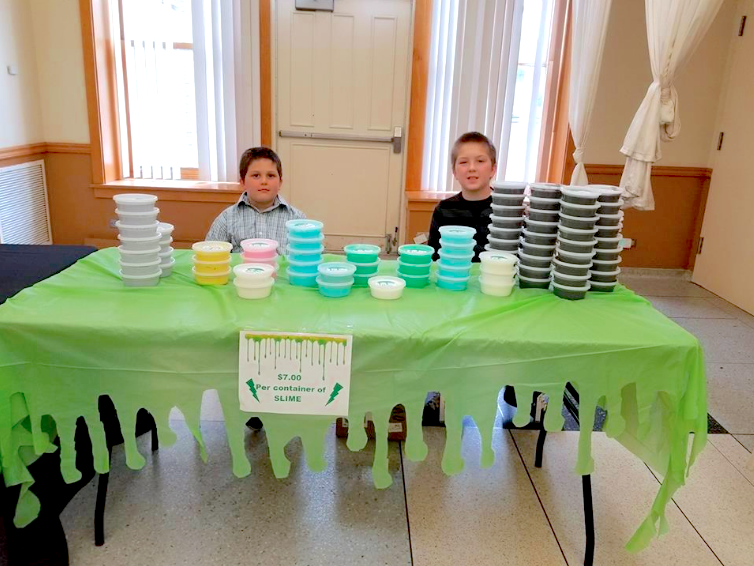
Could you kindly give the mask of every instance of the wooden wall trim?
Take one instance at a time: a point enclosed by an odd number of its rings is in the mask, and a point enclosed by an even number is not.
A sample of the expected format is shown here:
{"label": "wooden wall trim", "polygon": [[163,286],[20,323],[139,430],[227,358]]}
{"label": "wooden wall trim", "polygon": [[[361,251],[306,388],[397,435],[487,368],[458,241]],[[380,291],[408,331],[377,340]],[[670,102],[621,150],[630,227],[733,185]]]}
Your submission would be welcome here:
{"label": "wooden wall trim", "polygon": [[271,42],[271,0],[260,0],[259,4],[260,28],[260,102],[261,144],[268,147],[272,147],[273,134],[272,127],[272,105]]}
{"label": "wooden wall trim", "polygon": [[[712,174],[712,169],[695,167],[669,166],[652,166],[652,176],[665,177],[696,177],[704,179],[710,179]],[[624,165],[604,164],[585,164],[587,175],[622,175]]]}
{"label": "wooden wall trim", "polygon": [[47,144],[43,142],[41,143],[29,144],[4,148],[0,149],[0,161],[42,154],[46,152]]}
{"label": "wooden wall trim", "polygon": [[95,198],[102,199],[110,199],[117,194],[135,192],[148,192],[157,194],[160,201],[179,202],[222,203],[232,204],[237,202],[242,191],[240,185],[236,183],[194,182],[139,180],[128,179],[120,181],[101,185],[96,184],[92,186]]}
{"label": "wooden wall trim", "polygon": [[421,190],[426,113],[428,73],[429,67],[432,14],[432,0],[416,0],[414,13],[412,63],[409,114],[406,147],[407,154],[405,191]]}
{"label": "wooden wall trim", "polygon": [[46,153],[81,154],[91,154],[91,144],[69,143],[46,143]]}

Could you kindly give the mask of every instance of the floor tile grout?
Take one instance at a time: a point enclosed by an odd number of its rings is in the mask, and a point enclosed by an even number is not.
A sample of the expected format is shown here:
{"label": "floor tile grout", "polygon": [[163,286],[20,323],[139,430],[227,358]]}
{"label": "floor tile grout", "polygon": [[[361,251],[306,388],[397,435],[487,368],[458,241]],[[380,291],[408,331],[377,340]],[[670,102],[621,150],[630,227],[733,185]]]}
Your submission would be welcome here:
{"label": "floor tile grout", "polygon": [[567,558],[543,503],[537,490],[528,468],[526,465],[523,457],[511,429],[508,429],[508,433],[518,454],[522,465],[525,471],[545,517],[562,555],[566,566],[570,566]]}
{"label": "floor tile grout", "polygon": [[[674,498],[670,499],[682,515],[687,521],[720,564],[724,566],[725,565],[693,523],[686,514]],[[655,474],[654,472],[646,463],[645,466],[657,482],[661,485],[659,478]]]}
{"label": "floor tile grout", "polygon": [[736,435],[742,436],[746,435],[750,435],[753,433],[736,433],[730,432],[731,436],[748,452],[751,453],[753,452],[737,438],[736,439]]}
{"label": "floor tile grout", "polygon": [[708,440],[708,444],[711,444],[730,465],[744,478],[744,480],[754,487],[754,483],[732,462],[730,460],[715,444]]}
{"label": "floor tile grout", "polygon": [[406,514],[407,530],[409,546],[410,560],[411,566],[414,566],[413,549],[413,545],[411,537],[411,533],[409,511],[405,473],[403,454],[403,441],[399,441],[398,451],[399,451],[401,471],[401,476],[403,484],[404,500]]}

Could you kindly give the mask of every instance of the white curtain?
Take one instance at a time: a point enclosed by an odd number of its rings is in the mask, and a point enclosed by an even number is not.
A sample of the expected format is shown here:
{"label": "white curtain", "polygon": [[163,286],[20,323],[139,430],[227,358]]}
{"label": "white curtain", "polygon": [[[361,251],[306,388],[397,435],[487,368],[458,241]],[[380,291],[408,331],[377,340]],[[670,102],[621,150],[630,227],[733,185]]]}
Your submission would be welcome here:
{"label": "white curtain", "polygon": [[689,58],[709,28],[724,0],[645,0],[647,35],[653,80],[628,130],[621,151],[627,158],[620,184],[623,189],[627,206],[642,210],[654,210],[654,202],[650,180],[652,164],[661,158],[661,141],[674,141],[681,129],[677,94],[674,84],[675,74]]}
{"label": "white curtain", "polygon": [[422,184],[426,188],[437,191],[453,191],[453,183],[449,160],[450,147],[457,137],[465,132],[475,130],[485,134],[498,146],[499,170],[504,172],[512,114],[523,10],[523,0],[481,0],[469,3],[457,0],[435,0],[433,7],[432,31]]}
{"label": "white curtain", "polygon": [[248,147],[260,144],[259,74],[259,13],[258,0],[191,0],[194,53],[194,74],[196,98],[197,141],[200,179],[210,181],[236,181],[238,177],[238,165],[240,154]]}
{"label": "white curtain", "polygon": [[588,136],[592,112],[595,104],[599,75],[612,0],[572,0],[572,36],[571,73],[569,87],[569,123],[574,141],[575,149],[573,155],[576,165],[571,178],[571,185],[588,185],[588,180],[584,165],[584,150]]}

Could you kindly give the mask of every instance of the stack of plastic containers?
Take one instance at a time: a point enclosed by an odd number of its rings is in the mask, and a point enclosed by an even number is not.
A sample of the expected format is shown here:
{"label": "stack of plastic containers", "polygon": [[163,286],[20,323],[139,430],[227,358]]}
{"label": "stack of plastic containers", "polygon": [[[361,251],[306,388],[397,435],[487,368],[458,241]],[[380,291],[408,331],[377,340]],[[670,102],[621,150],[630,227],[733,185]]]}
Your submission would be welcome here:
{"label": "stack of plastic containers", "polygon": [[444,289],[461,291],[466,289],[469,280],[472,261],[475,254],[474,249],[476,243],[474,238],[476,231],[472,227],[447,225],[439,228],[440,236],[440,249],[438,253],[440,257],[437,273],[437,286]]}
{"label": "stack of plastic containers", "polygon": [[338,298],[348,296],[354,283],[354,275],[356,268],[352,263],[344,262],[331,262],[327,263],[321,263],[318,267],[318,276],[316,279],[320,294],[329,298]]}
{"label": "stack of plastic containers", "polygon": [[518,243],[524,219],[524,203],[526,182],[493,182],[492,207],[491,223],[489,227],[488,245],[485,249],[515,252],[518,248]]}
{"label": "stack of plastic containers", "polygon": [[174,250],[171,245],[173,241],[172,234],[174,230],[174,225],[167,223],[161,222],[158,224],[157,231],[160,236],[160,250],[159,255],[160,259],[161,277],[167,277],[171,275],[175,260],[173,256]]}
{"label": "stack of plastic containers", "polygon": [[288,238],[288,264],[287,272],[289,283],[293,285],[311,287],[317,286],[318,267],[322,262],[322,255],[324,247],[323,223],[315,220],[303,219],[297,219],[286,222],[286,226]]}
{"label": "stack of plastic containers", "polygon": [[528,215],[525,219],[525,227],[522,232],[523,236],[520,242],[518,271],[519,275],[519,287],[524,288],[531,288],[548,289],[551,281],[552,262],[555,251],[555,243],[557,238],[561,191],[560,185],[545,183],[530,184],[529,208]]}
{"label": "stack of plastic containers", "polygon": [[382,300],[394,300],[399,299],[402,295],[403,290],[406,286],[406,280],[397,277],[387,276],[374,276],[369,279],[369,285],[371,294],[374,298]]}
{"label": "stack of plastic containers", "polygon": [[239,297],[246,299],[261,299],[269,296],[275,281],[274,277],[275,273],[275,269],[270,265],[265,263],[243,263],[232,268],[235,276],[234,283]]}
{"label": "stack of plastic containers", "polygon": [[553,282],[554,293],[559,297],[572,300],[583,299],[589,289],[589,272],[594,254],[595,239],[597,218],[596,214],[599,207],[597,203],[598,193],[586,187],[562,187],[562,194],[557,257],[554,263]]}
{"label": "stack of plastic containers", "polygon": [[344,247],[347,261],[355,266],[354,280],[354,286],[359,287],[367,287],[369,278],[376,275],[379,267],[379,254],[380,250],[379,246],[367,244],[349,244]]}
{"label": "stack of plastic containers", "polygon": [[255,238],[241,241],[240,245],[243,251],[241,255],[243,263],[266,264],[273,268],[273,278],[277,276],[278,262],[278,242],[274,240],[268,239]]}
{"label": "stack of plastic containers", "polygon": [[229,242],[219,241],[205,241],[196,243],[191,247],[194,252],[192,272],[197,283],[201,285],[226,285],[229,279],[232,246]]}
{"label": "stack of plastic containers", "polygon": [[618,187],[603,185],[597,185],[589,187],[599,193],[598,202],[600,206],[597,212],[598,219],[597,226],[595,255],[590,275],[590,290],[598,292],[612,292],[618,283],[617,278],[620,273],[619,263],[621,262],[621,253],[622,249],[620,245],[623,213],[620,209],[623,203],[621,199],[622,190]]}
{"label": "stack of plastic containers", "polygon": [[158,224],[157,217],[160,211],[155,206],[157,199],[155,195],[141,194],[120,194],[113,197],[116,204],[116,212],[118,219],[116,226],[119,231],[120,273],[125,285],[131,287],[144,287],[157,285],[162,274],[160,266],[160,243],[161,237],[157,231]]}
{"label": "stack of plastic containers", "polygon": [[489,295],[505,297],[511,294],[515,281],[516,267],[517,259],[515,255],[509,252],[495,251],[484,251],[479,256],[481,263],[479,280],[482,293]]}
{"label": "stack of plastic containers", "polygon": [[434,253],[434,249],[430,246],[418,244],[407,244],[399,247],[399,254],[397,275],[406,282],[406,287],[413,288],[422,288],[428,285],[430,276],[430,271],[432,264],[432,257]]}

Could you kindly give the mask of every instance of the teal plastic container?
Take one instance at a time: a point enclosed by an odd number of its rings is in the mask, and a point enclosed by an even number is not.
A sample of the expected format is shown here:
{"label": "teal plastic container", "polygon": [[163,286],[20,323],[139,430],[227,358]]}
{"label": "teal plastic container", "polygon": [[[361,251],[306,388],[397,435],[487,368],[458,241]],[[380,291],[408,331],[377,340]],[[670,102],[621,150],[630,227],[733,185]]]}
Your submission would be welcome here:
{"label": "teal plastic container", "polygon": [[468,282],[470,278],[469,276],[461,277],[449,277],[438,274],[437,279],[437,286],[446,290],[459,291],[466,290]]}
{"label": "teal plastic container", "polygon": [[475,252],[463,253],[454,253],[446,250],[440,249],[438,253],[442,262],[446,265],[455,266],[464,266],[472,261]]}
{"label": "teal plastic container", "polygon": [[347,282],[353,283],[352,279],[355,272],[356,268],[353,264],[345,262],[330,262],[319,264],[318,268],[319,278],[323,284],[341,284]]}
{"label": "teal plastic container", "polygon": [[318,248],[310,250],[298,250],[289,245],[287,248],[287,256],[289,261],[302,262],[322,261],[322,254],[324,250],[324,246],[319,246]]}
{"label": "teal plastic container", "polygon": [[355,264],[369,264],[379,260],[378,258],[380,250],[379,246],[367,244],[349,244],[343,248],[346,255],[346,260]]}
{"label": "teal plastic container", "polygon": [[444,239],[449,243],[463,244],[473,240],[476,233],[476,229],[465,226],[461,226],[449,225],[440,227],[439,230],[442,239]]}
{"label": "teal plastic container", "polygon": [[469,278],[471,267],[471,262],[469,262],[465,265],[448,265],[442,260],[438,261],[438,277],[459,278]]}
{"label": "teal plastic container", "polygon": [[426,287],[429,283],[429,275],[413,275],[402,273],[399,269],[396,275],[406,281],[406,287],[411,288],[421,288]]}
{"label": "teal plastic container", "polygon": [[428,264],[432,261],[432,257],[434,253],[434,248],[426,245],[418,244],[407,244],[399,247],[400,258],[404,263],[411,264]]}
{"label": "teal plastic container", "polygon": [[398,263],[398,271],[404,274],[414,276],[429,276],[432,264],[431,262],[426,264],[412,264],[403,262],[400,258],[397,263]]}
{"label": "teal plastic container", "polygon": [[451,241],[441,238],[440,241],[441,248],[449,252],[456,254],[461,254],[473,252],[476,241],[472,239],[472,240],[461,243]]}
{"label": "teal plastic container", "polygon": [[313,287],[317,287],[317,281],[316,283],[317,275],[316,273],[300,273],[289,267],[286,272],[288,277],[289,283],[294,286]]}
{"label": "teal plastic container", "polygon": [[354,287],[368,287],[368,282],[370,278],[376,276],[377,274],[376,272],[373,274],[363,274],[365,275],[355,274],[354,277]]}
{"label": "teal plastic container", "polygon": [[379,259],[375,261],[367,263],[362,263],[352,262],[356,269],[354,274],[361,275],[372,275],[376,274],[379,266]]}
{"label": "teal plastic container", "polygon": [[285,225],[289,235],[298,238],[317,238],[322,235],[323,223],[315,220],[305,219],[288,220]]}
{"label": "teal plastic container", "polygon": [[288,263],[293,270],[295,272],[299,274],[312,274],[316,275],[318,272],[318,267],[321,263],[321,261],[314,261],[302,262],[289,259]]}
{"label": "teal plastic container", "polygon": [[313,237],[300,237],[289,235],[288,238],[288,250],[295,252],[306,252],[319,249],[323,247],[324,236],[320,234],[319,236]]}
{"label": "teal plastic container", "polygon": [[335,282],[328,282],[323,280],[323,276],[316,277],[316,284],[318,285],[320,294],[329,298],[341,298],[349,295],[354,282],[354,277],[348,277],[347,281]]}

